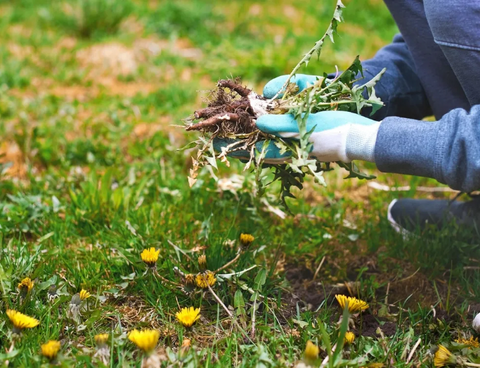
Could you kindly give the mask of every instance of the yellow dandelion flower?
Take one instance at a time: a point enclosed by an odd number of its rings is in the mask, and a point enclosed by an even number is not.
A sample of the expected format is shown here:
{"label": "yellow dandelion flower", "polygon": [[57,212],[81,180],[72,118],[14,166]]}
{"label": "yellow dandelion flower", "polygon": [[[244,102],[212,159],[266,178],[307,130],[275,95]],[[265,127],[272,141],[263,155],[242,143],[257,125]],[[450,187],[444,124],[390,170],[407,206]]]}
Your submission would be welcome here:
{"label": "yellow dandelion flower", "polygon": [[200,308],[197,308],[191,307],[189,308],[185,308],[181,309],[181,311],[176,313],[176,317],[179,322],[184,326],[187,327],[191,327],[200,317]]}
{"label": "yellow dandelion flower", "polygon": [[141,258],[143,262],[147,264],[150,267],[155,267],[159,256],[160,250],[157,250],[153,247],[152,247],[148,249],[144,249],[141,254]]}
{"label": "yellow dandelion flower", "polygon": [[313,361],[317,359],[319,355],[319,347],[312,342],[313,341],[308,340],[306,346],[304,354],[305,358],[310,361]]}
{"label": "yellow dandelion flower", "polygon": [[151,352],[156,347],[158,340],[160,336],[160,332],[156,330],[144,330],[140,331],[136,330],[131,331],[128,336],[129,340],[133,342],[137,347],[147,353]]}
{"label": "yellow dandelion flower", "polygon": [[60,342],[55,340],[51,340],[46,343],[41,345],[41,349],[42,355],[49,359],[49,360],[53,360],[56,358],[61,346]]}
{"label": "yellow dandelion flower", "polygon": [[473,338],[473,336],[471,336],[470,339],[458,338],[460,339],[454,340],[459,344],[460,344],[468,346],[470,348],[476,348],[480,347],[480,342],[479,344],[478,338]]}
{"label": "yellow dandelion flower", "polygon": [[36,319],[26,315],[14,310],[9,309],[5,312],[14,326],[14,332],[19,333],[22,329],[27,328],[32,328],[38,326],[40,322]]}
{"label": "yellow dandelion flower", "polygon": [[344,343],[351,344],[353,343],[355,338],[355,334],[353,332],[347,331],[344,338]]}
{"label": "yellow dandelion flower", "polygon": [[207,261],[206,256],[205,254],[198,256],[198,262],[199,266],[202,271],[206,270],[207,266]]}
{"label": "yellow dandelion flower", "polygon": [[208,288],[208,286],[212,286],[215,284],[216,280],[215,276],[213,272],[207,270],[203,273],[200,273],[196,275],[196,277],[195,281],[197,286],[201,288]]}
{"label": "yellow dandelion flower", "polygon": [[34,283],[29,277],[25,277],[18,285],[18,289],[22,291],[24,290],[29,291],[30,291],[33,289]]}
{"label": "yellow dandelion flower", "polygon": [[240,236],[240,240],[241,244],[245,247],[247,247],[251,245],[255,239],[251,234],[246,234],[242,233]]}
{"label": "yellow dandelion flower", "polygon": [[82,301],[87,299],[92,296],[91,295],[88,291],[87,291],[83,289],[82,289],[79,294],[79,296]]}
{"label": "yellow dandelion flower", "polygon": [[449,350],[442,345],[439,345],[437,351],[434,356],[434,366],[437,367],[442,367],[446,365],[451,363],[455,363],[455,358]]}
{"label": "yellow dandelion flower", "polygon": [[358,299],[354,297],[348,297],[344,295],[338,295],[338,294],[334,296],[337,300],[341,308],[344,309],[348,302],[348,309],[350,313],[354,313],[362,311],[368,308],[369,308],[369,306],[365,301]]}
{"label": "yellow dandelion flower", "polygon": [[109,334],[105,333],[101,334],[98,334],[94,336],[95,341],[98,346],[100,346],[104,345],[108,342],[109,338]]}

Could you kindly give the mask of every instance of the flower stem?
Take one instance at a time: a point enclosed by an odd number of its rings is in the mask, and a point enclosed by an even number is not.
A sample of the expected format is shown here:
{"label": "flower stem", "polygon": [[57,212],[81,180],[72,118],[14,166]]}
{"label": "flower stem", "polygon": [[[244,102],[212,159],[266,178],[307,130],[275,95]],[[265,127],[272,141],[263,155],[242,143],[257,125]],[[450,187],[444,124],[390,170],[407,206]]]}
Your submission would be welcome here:
{"label": "flower stem", "polygon": [[337,24],[342,21],[341,16],[341,10],[344,6],[341,1],[342,0],[337,0],[337,2],[334,15],[331,20],[329,26],[327,30],[324,34],[307,53],[295,67],[289,75],[286,81],[282,87],[277,93],[271,100],[276,99],[281,93],[285,91],[290,82],[291,78],[295,75],[302,65],[307,65],[309,61],[316,51],[319,56],[326,37],[330,37],[333,43],[333,34],[336,29]]}
{"label": "flower stem", "polygon": [[207,285],[209,290],[215,299],[222,307],[232,319],[232,320],[237,327],[248,340],[253,344],[255,344],[250,337],[239,324],[231,312],[225,305],[213,290],[210,285]]}
{"label": "flower stem", "polygon": [[215,271],[214,273],[218,273],[218,272],[223,270],[227,268],[233,264],[239,259],[241,254],[239,252],[234,259],[233,259],[229,262]]}
{"label": "flower stem", "polygon": [[178,283],[171,281],[158,274],[159,273],[155,270],[153,273],[155,277],[157,277],[163,282],[170,285],[177,287],[181,287],[182,285]]}
{"label": "flower stem", "polygon": [[207,284],[209,290],[216,300],[223,308],[226,311],[229,316],[229,317],[233,318],[234,317],[232,313],[230,311],[221,300],[213,290],[210,285]]}

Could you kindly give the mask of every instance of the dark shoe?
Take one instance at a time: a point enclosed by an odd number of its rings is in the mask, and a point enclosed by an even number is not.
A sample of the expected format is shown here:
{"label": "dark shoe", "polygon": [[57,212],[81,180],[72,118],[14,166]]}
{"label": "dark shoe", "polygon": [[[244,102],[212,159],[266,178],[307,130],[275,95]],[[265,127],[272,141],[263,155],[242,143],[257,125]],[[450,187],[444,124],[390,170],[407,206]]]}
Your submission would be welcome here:
{"label": "dark shoe", "polygon": [[476,199],[464,202],[457,201],[441,200],[404,199],[399,199],[391,202],[388,209],[388,219],[393,227],[398,231],[405,234],[417,230],[421,231],[428,227],[433,227],[439,230],[453,223],[460,227],[465,227],[474,230],[480,230],[480,199]]}

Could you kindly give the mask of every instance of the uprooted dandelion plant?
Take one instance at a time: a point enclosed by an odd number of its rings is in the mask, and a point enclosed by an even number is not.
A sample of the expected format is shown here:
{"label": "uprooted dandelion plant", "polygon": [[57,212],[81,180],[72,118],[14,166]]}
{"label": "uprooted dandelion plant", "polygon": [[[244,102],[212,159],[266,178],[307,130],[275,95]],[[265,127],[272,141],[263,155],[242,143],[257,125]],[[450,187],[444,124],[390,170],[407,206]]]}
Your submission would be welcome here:
{"label": "uprooted dandelion plant", "polygon": [[[326,185],[322,172],[330,169],[330,163],[319,162],[310,156],[312,145],[309,141],[311,131],[307,131],[307,117],[312,113],[335,110],[359,113],[365,107],[371,107],[373,113],[383,106],[382,101],[376,96],[374,87],[386,69],[364,84],[358,83],[363,76],[362,67],[358,56],[346,71],[329,78],[326,73],[312,85],[299,92],[297,86],[290,80],[302,66],[306,66],[314,54],[319,56],[325,41],[328,37],[333,43],[338,24],[343,21],[342,12],[344,5],[338,0],[333,17],[326,32],[304,56],[291,72],[285,84],[273,99],[267,99],[241,84],[239,79],[220,80],[215,90],[211,92],[208,106],[195,112],[193,117],[187,120],[186,131],[202,131],[202,135],[196,142],[198,149],[189,177],[191,187],[195,182],[200,168],[209,165],[217,169],[217,159],[228,164],[227,156],[236,152],[245,152],[246,170],[254,164],[258,183],[261,189],[264,176],[262,172],[266,149],[271,142],[279,148],[281,153],[289,154],[291,158],[288,163],[267,165],[274,173],[274,181],[279,180],[281,184],[281,199],[285,203],[285,197],[292,197],[291,187],[302,189],[305,176],[312,175],[319,183]],[[261,132],[256,126],[256,119],[265,114],[287,114],[292,114],[297,121],[300,137],[298,141],[290,141]],[[359,171],[354,163],[336,163],[350,172],[347,177],[372,178]],[[213,143],[215,138],[228,139],[230,143],[223,147],[219,153],[214,150]]]}

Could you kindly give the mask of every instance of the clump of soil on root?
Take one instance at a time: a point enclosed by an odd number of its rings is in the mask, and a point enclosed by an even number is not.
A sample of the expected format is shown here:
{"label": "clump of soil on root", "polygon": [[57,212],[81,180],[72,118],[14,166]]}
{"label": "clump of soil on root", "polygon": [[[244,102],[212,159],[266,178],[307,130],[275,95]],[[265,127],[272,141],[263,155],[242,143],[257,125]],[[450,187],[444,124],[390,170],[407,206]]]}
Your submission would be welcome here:
{"label": "clump of soil on root", "polygon": [[[217,83],[217,88],[210,92],[208,107],[195,111],[194,116],[186,126],[186,130],[190,131],[194,130],[204,132],[212,133],[220,138],[240,134],[246,134],[258,131],[255,122],[258,116],[266,113],[274,107],[278,103],[270,103],[263,97],[257,94],[248,88],[241,85],[240,78],[221,80]],[[202,120],[198,122],[192,122],[195,120]]]}

